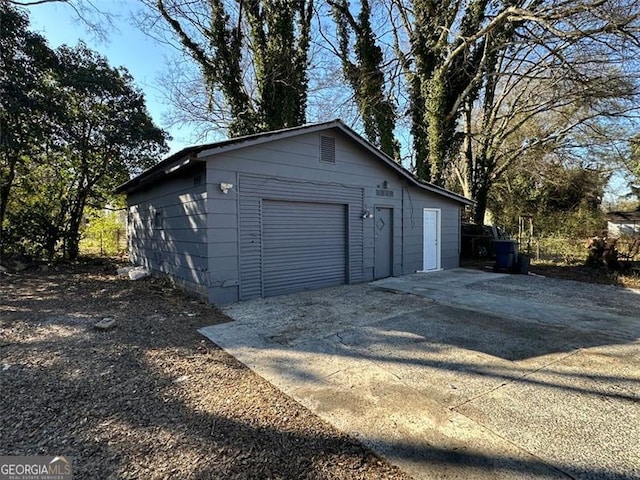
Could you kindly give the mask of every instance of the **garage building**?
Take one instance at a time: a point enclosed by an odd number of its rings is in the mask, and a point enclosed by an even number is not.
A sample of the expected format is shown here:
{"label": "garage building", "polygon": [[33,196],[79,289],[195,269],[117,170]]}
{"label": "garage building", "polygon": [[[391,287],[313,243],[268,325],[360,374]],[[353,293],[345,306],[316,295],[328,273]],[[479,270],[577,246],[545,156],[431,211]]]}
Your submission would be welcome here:
{"label": "garage building", "polygon": [[457,267],[459,262],[461,208],[472,202],[450,191],[420,181],[339,120],[335,120],[186,148],[117,188],[117,192],[127,193],[129,252],[132,263],[145,266],[155,273],[168,275],[180,286],[197,293],[211,302],[221,304],[331,286],[356,283],[421,271],[431,271]]}

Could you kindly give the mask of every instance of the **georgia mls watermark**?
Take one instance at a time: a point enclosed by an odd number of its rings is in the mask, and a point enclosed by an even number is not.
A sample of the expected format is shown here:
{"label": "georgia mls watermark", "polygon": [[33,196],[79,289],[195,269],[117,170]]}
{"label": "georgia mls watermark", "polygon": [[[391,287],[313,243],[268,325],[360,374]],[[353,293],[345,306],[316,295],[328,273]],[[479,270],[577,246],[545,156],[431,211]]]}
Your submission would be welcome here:
{"label": "georgia mls watermark", "polygon": [[71,480],[73,476],[72,471],[72,464],[69,458],[62,456],[0,456],[0,480]]}

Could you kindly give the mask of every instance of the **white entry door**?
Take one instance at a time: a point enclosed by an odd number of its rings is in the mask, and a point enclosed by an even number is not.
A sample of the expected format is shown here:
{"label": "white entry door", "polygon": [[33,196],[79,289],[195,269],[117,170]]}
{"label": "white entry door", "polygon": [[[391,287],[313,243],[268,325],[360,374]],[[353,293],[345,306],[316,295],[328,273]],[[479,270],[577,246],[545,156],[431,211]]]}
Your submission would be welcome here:
{"label": "white entry door", "polygon": [[423,270],[427,271],[440,270],[440,209],[424,209],[423,214]]}

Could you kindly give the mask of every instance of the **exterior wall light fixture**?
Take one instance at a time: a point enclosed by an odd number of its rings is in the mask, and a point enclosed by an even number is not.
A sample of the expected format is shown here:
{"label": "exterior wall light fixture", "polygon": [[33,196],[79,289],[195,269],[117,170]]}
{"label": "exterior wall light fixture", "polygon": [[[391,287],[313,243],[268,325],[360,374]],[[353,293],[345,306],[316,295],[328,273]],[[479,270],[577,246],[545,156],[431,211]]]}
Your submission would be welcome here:
{"label": "exterior wall light fixture", "polygon": [[234,185],[230,183],[220,183],[220,188],[223,193],[226,194],[232,189]]}

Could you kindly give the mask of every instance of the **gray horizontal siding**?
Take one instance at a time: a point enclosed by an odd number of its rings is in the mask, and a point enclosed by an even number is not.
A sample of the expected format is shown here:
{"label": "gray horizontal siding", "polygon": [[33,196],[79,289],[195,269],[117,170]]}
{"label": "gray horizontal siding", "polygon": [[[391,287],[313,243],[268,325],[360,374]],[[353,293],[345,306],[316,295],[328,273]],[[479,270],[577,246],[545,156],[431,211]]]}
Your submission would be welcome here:
{"label": "gray horizontal siding", "polygon": [[188,281],[189,282],[201,285],[206,285],[207,279],[207,271],[198,269],[198,265],[207,266],[206,259],[199,261],[192,257],[188,257],[177,254],[161,257],[157,255],[155,251],[144,249],[135,250],[131,255],[131,259],[135,264],[143,266],[155,272],[165,274]]}
{"label": "gray horizontal siding", "polygon": [[[287,178],[300,181],[304,180],[321,185],[332,184],[349,188],[358,187],[370,187],[374,189],[385,180],[389,181],[391,189],[398,190],[393,199],[400,193],[402,181],[377,159],[365,159],[360,151],[354,150],[354,146],[337,139],[336,165],[318,161],[318,147],[295,140],[275,142],[271,148],[252,147],[223,154],[213,158],[212,167],[219,171],[240,172],[254,175],[262,180]],[[347,161],[348,157],[353,157],[351,162]]]}
{"label": "gray horizontal siding", "polygon": [[[202,164],[175,177],[170,182],[163,182],[133,193],[128,196],[129,222],[128,226],[130,258],[133,263],[142,265],[157,273],[167,274],[178,280],[183,280],[179,284],[188,287],[192,285],[208,285],[208,269],[207,226],[206,201],[207,195],[205,177],[207,168]],[[201,185],[194,185],[194,176],[201,176],[202,181]],[[155,224],[161,219],[160,225]]]}
{"label": "gray horizontal siding", "polygon": [[[374,260],[374,221],[361,219],[363,210],[373,211],[377,205],[392,208],[394,213],[393,226],[393,274],[397,275],[422,269],[422,208],[441,208],[442,242],[441,263],[444,268],[457,266],[458,246],[458,203],[454,201],[411,185],[406,180],[363,149],[337,132],[327,131],[321,135],[336,135],[336,164],[319,161],[320,134],[308,134],[224,153],[210,158],[207,165],[209,227],[211,279],[215,278],[216,291],[211,293],[213,300],[218,295],[227,299],[235,296],[228,292],[236,288],[235,299],[259,297],[262,291],[262,242],[260,200],[278,200],[331,202],[349,205],[348,216],[349,243],[348,260],[349,283],[373,280]],[[216,250],[217,243],[224,244],[221,251],[238,259],[237,267],[227,265],[221,272]],[[219,186],[221,182],[234,184],[234,188],[226,194],[222,193]],[[230,285],[223,296],[220,284]],[[351,197],[350,191],[358,191],[358,198]],[[382,189],[385,195],[376,195]]]}
{"label": "gray horizontal siding", "polygon": [[[283,249],[290,248],[289,238],[263,237],[262,201],[318,202],[345,205],[347,236],[347,281],[353,283],[373,279],[374,261],[374,221],[362,218],[362,212],[380,206],[393,208],[393,274],[408,273],[422,268],[422,208],[437,208],[441,209],[441,266],[446,269],[459,264],[459,203],[416,187],[362,148],[336,131],[326,131],[321,135],[335,135],[336,163],[320,162],[320,134],[307,134],[220,154],[197,167],[172,177],[171,180],[131,194],[129,198],[132,219],[130,232],[132,257],[145,261],[152,268],[209,286],[210,299],[214,301],[230,301],[262,295],[263,267],[272,267],[264,256],[264,241],[279,244]],[[155,229],[153,214],[159,209],[163,210],[163,227]],[[319,242],[328,241],[332,236],[321,231],[315,234]],[[226,194],[220,190],[220,181],[234,185]],[[194,187],[193,177],[200,175],[204,183]],[[279,258],[276,265],[289,266],[286,259]],[[296,227],[285,219],[282,226]],[[320,269],[325,267],[319,264],[311,267]],[[297,279],[289,274],[289,282]],[[377,195],[382,189],[385,195]]]}
{"label": "gray horizontal siding", "polygon": [[408,205],[413,208],[405,208],[404,217],[404,230],[403,273],[412,273],[423,269],[423,208],[430,208],[440,209],[441,233],[440,253],[441,259],[441,268],[445,269],[459,267],[459,216],[460,208],[458,203],[446,199],[433,196],[414,187],[407,187],[404,193],[405,207]]}
{"label": "gray horizontal siding", "polygon": [[132,238],[130,241],[130,245],[134,250],[141,249],[146,249],[155,252],[163,253],[163,256],[170,257],[173,253],[181,255],[184,255],[206,259],[207,257],[207,247],[205,243],[201,242],[177,241],[167,241],[159,239],[150,239]]}
{"label": "gray horizontal siding", "polygon": [[[255,179],[255,187],[263,193],[262,198],[270,198],[327,201],[328,185],[337,188],[358,189],[361,193],[357,206],[350,201],[350,237],[352,241],[349,250],[349,281],[353,283],[371,280],[374,262],[373,241],[374,230],[372,222],[361,218],[363,208],[372,209],[378,204],[392,207],[398,216],[393,225],[398,237],[402,239],[401,205],[403,181],[385,165],[340,136],[336,136],[336,164],[319,161],[319,135],[313,134],[244,149],[215,157],[210,164],[210,172],[221,181],[236,172],[240,172],[240,199],[246,194],[245,173],[252,174]],[[305,184],[304,192],[284,190],[272,182],[285,180]],[[397,250],[394,259],[394,273],[402,273],[401,240],[397,244]],[[375,193],[385,181],[388,185],[388,191],[393,191],[394,197],[377,197]],[[333,193],[328,200],[340,203],[348,201]]]}
{"label": "gray horizontal siding", "polygon": [[344,204],[361,202],[362,194],[360,188],[344,185],[336,182],[328,183],[322,183],[274,176],[268,177],[240,174],[240,189],[241,195],[255,195],[265,199],[300,201]]}

